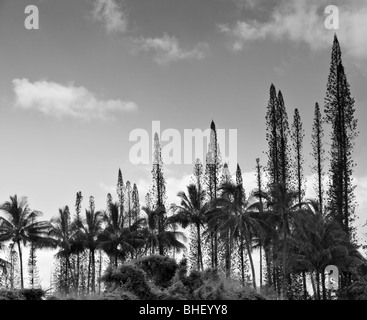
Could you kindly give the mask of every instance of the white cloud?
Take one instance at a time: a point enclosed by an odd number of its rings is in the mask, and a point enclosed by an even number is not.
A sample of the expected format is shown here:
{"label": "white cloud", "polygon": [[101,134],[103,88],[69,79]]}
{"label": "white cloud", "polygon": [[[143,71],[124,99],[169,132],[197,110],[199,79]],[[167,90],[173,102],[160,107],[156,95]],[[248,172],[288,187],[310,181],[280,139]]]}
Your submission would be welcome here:
{"label": "white cloud", "polygon": [[[347,42],[348,46],[343,47],[346,53],[355,58],[365,58],[367,47],[367,2],[359,0],[337,1],[340,17],[340,30],[330,30],[326,29],[324,23],[327,16],[324,12],[326,6],[330,4],[327,0],[299,0],[295,1],[280,1],[278,5],[273,10],[268,21],[264,22],[260,22],[256,20],[238,21],[233,25],[219,25],[220,31],[230,36],[232,50],[237,51],[242,50],[248,41],[271,39],[277,41],[286,39],[296,42],[303,42],[308,44],[312,50],[329,48],[332,41],[334,31],[337,31],[340,42]],[[250,4],[254,7],[253,1],[245,1]]]}
{"label": "white cloud", "polygon": [[72,85],[64,85],[48,81],[39,81],[32,83],[27,79],[14,79],[12,82],[15,95],[15,106],[22,109],[29,110],[36,110],[46,115],[53,116],[59,118],[69,117],[85,121],[96,119],[101,119],[106,120],[112,118],[114,114],[122,112],[131,112],[137,109],[137,105],[133,102],[129,101],[123,101],[118,99],[114,100],[99,100],[94,93],[89,91],[83,87],[76,87]]}
{"label": "white cloud", "polygon": [[152,51],[156,54],[154,60],[161,65],[166,65],[172,62],[183,60],[189,60],[193,59],[200,60],[206,56],[208,48],[208,43],[199,43],[195,45],[193,49],[187,50],[182,48],[178,40],[174,37],[165,34],[159,38],[141,38],[133,40],[134,50],[137,51],[145,51],[147,52]]}
{"label": "white cloud", "polygon": [[95,0],[93,10],[94,19],[103,23],[108,33],[118,32],[123,33],[127,31],[128,22],[128,18],[126,13],[122,9],[116,2],[115,0]]}

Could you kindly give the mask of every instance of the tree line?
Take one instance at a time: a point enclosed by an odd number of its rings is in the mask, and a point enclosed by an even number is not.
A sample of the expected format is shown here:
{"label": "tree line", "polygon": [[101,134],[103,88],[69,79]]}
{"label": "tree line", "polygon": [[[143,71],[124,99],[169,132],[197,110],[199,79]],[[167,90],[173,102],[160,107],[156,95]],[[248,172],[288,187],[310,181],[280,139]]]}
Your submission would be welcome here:
{"label": "tree line", "polygon": [[[356,203],[354,194],[353,173],[353,147],[358,134],[354,103],[341,58],[341,48],[335,35],[332,51],[331,63],[323,111],[316,102],[312,130],[312,172],[316,178],[314,185],[316,199],[305,199],[305,188],[303,142],[305,135],[299,109],[294,110],[293,121],[290,126],[282,92],[271,85],[266,115],[267,164],[263,166],[257,158],[255,167],[256,188],[249,193],[244,190],[241,167],[238,163],[235,177],[229,172],[228,164],[222,162],[215,124],[213,120],[205,165],[198,159],[193,167],[192,181],[185,190],[178,193],[179,203],[167,205],[166,188],[160,142],[157,133],[154,137],[154,145],[151,190],[146,194],[144,206],[140,207],[138,186],[129,182],[124,183],[121,170],[118,171],[116,190],[117,201],[108,193],[105,210],[96,210],[92,195],[82,215],[82,193],[77,191],[73,215],[68,205],[59,209],[58,216],[48,221],[39,221],[40,212],[29,209],[26,198],[12,197],[0,206],[0,245],[10,241],[10,259],[0,261],[6,286],[14,287],[16,276],[20,274],[20,286],[24,288],[22,245],[30,244],[28,266],[30,287],[34,287],[38,281],[36,250],[44,248],[58,249],[55,259],[53,283],[54,289],[64,293],[101,293],[101,276],[106,265],[114,267],[146,255],[158,254],[175,257],[182,251],[191,268],[200,271],[211,268],[224,277],[235,279],[262,292],[270,292],[280,299],[330,299],[332,293],[326,286],[325,267],[335,265],[340,271],[339,287],[342,291],[360,277],[360,265],[365,262],[359,251],[354,224]],[[326,163],[324,126],[331,126],[329,162]],[[258,275],[255,256],[259,254]],[[307,284],[312,284],[312,296]]]}

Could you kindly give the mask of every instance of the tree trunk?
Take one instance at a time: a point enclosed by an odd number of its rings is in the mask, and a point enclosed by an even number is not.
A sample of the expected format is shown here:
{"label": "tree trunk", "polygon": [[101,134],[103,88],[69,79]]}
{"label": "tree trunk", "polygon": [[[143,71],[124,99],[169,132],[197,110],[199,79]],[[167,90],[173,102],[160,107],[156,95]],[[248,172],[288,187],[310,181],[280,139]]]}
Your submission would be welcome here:
{"label": "tree trunk", "polygon": [[69,257],[67,256],[66,255],[65,262],[65,281],[64,286],[65,284],[64,292],[67,293],[68,293],[68,273],[69,259],[68,261]]}
{"label": "tree trunk", "polygon": [[243,235],[241,232],[241,237],[240,250],[241,266],[242,285],[245,286],[245,281],[244,264],[244,258],[243,241]]}
{"label": "tree trunk", "polygon": [[322,282],[321,284],[322,288],[323,300],[327,300],[327,293],[325,283],[325,270],[322,270],[321,275],[321,282]]}
{"label": "tree trunk", "polygon": [[20,244],[20,241],[17,241],[19,256],[20,267],[21,275],[21,289],[24,289],[24,284],[23,269],[22,252]]}
{"label": "tree trunk", "polygon": [[197,248],[197,255],[198,271],[203,270],[203,263],[202,258],[201,243],[200,226],[200,224],[197,224],[197,241],[198,239]]}
{"label": "tree trunk", "polygon": [[263,275],[262,260],[262,244],[260,240],[260,292],[261,292],[263,284]]}
{"label": "tree trunk", "polygon": [[77,256],[77,263],[76,278],[76,291],[78,294],[79,290],[79,285],[80,269],[80,254],[78,251]]}
{"label": "tree trunk", "polygon": [[101,294],[101,285],[102,269],[102,251],[100,248],[99,253],[99,277],[98,282],[99,294]]}
{"label": "tree trunk", "polygon": [[306,277],[306,272],[304,271],[302,271],[303,286],[304,296],[304,300],[307,300],[307,292]]}
{"label": "tree trunk", "polygon": [[283,270],[282,289],[282,291],[283,299],[287,299],[287,284],[288,274],[287,269],[288,271],[287,264],[287,235],[286,224],[284,227],[284,235],[283,254],[282,264]]}
{"label": "tree trunk", "polygon": [[316,278],[317,294],[317,300],[321,300],[320,291],[320,276],[318,271],[316,271]]}
{"label": "tree trunk", "polygon": [[253,286],[255,290],[256,288],[256,283],[255,270],[253,261],[252,256],[249,239],[248,238],[248,230],[246,225],[246,227],[245,236],[246,246],[250,262],[252,274]]}
{"label": "tree trunk", "polygon": [[315,296],[315,300],[316,300],[317,292],[315,281],[314,273],[312,272],[311,271],[310,276],[311,282],[313,290],[314,296]]}
{"label": "tree trunk", "polygon": [[118,254],[117,249],[116,247],[114,258],[115,262],[114,260],[115,264],[116,269],[118,266]]}
{"label": "tree trunk", "polygon": [[93,250],[95,249],[91,250],[92,268],[91,283],[92,289],[92,293],[95,293],[95,250]]}
{"label": "tree trunk", "polygon": [[267,284],[270,288],[271,287],[273,286],[272,275],[271,267],[270,254],[270,249],[267,245],[265,246],[264,244],[265,261],[266,265],[267,279]]}
{"label": "tree trunk", "polygon": [[91,252],[89,251],[88,267],[87,285],[87,292],[89,295],[90,290],[91,270]]}

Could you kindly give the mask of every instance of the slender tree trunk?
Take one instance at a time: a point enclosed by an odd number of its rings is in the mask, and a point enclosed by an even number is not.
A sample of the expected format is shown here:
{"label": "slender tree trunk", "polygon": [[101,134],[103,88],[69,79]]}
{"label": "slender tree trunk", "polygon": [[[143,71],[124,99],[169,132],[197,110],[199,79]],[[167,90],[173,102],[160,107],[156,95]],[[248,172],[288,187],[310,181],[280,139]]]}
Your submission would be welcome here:
{"label": "slender tree trunk", "polygon": [[323,300],[327,300],[327,293],[325,285],[325,270],[323,269],[321,273],[321,282],[322,282],[321,284],[322,288]]}
{"label": "slender tree trunk", "polygon": [[210,236],[211,246],[211,262],[212,268],[215,268],[215,258],[214,249],[215,251],[214,246],[214,232],[211,232]]}
{"label": "slender tree trunk", "polygon": [[95,249],[91,250],[92,268],[91,283],[92,289],[92,293],[95,293],[95,250],[93,250]]}
{"label": "slender tree trunk", "polygon": [[287,299],[287,281],[288,277],[287,258],[287,235],[286,224],[284,227],[284,235],[283,254],[282,264],[283,270],[282,289],[283,299]]}
{"label": "slender tree trunk", "polygon": [[302,271],[302,276],[303,286],[304,296],[304,300],[307,300],[307,291],[306,276],[306,272],[304,271]]}
{"label": "slender tree trunk", "polygon": [[23,269],[22,252],[20,244],[20,241],[17,241],[19,256],[20,267],[21,275],[21,289],[24,289],[24,284]]}
{"label": "slender tree trunk", "polygon": [[68,281],[69,275],[68,276],[69,270],[68,271],[69,263],[69,255],[67,255],[65,259],[65,290],[64,288],[65,293],[68,293],[69,290],[67,289],[69,288],[68,285],[69,285]]}
{"label": "slender tree trunk", "polygon": [[91,253],[89,249],[88,269],[87,282],[87,293],[91,292],[90,291],[91,270]]}
{"label": "slender tree trunk", "polygon": [[214,263],[216,269],[218,266],[218,239],[217,230],[216,232],[217,228],[216,226],[214,234]]}
{"label": "slender tree trunk", "polygon": [[198,240],[197,247],[197,255],[198,271],[203,270],[202,252],[201,247],[201,241],[200,228],[200,224],[197,224],[197,242]]}
{"label": "slender tree trunk", "polygon": [[314,273],[312,272],[311,271],[310,276],[311,282],[313,291],[315,298],[316,301],[317,291],[316,286]]}
{"label": "slender tree trunk", "polygon": [[262,243],[260,240],[260,292],[262,291],[263,281],[263,272],[262,263],[263,265],[262,260]]}
{"label": "slender tree trunk", "polygon": [[80,269],[80,254],[78,251],[77,256],[77,263],[76,278],[76,292],[79,293],[79,285]]}
{"label": "slender tree trunk", "polygon": [[244,258],[243,241],[243,235],[241,231],[240,250],[241,266],[241,272],[242,282],[242,286],[245,286],[245,281],[244,264]]}
{"label": "slender tree trunk", "polygon": [[256,280],[254,264],[253,262],[251,249],[250,244],[250,242],[248,238],[248,230],[246,225],[245,236],[246,246],[250,262],[250,263],[252,274],[253,286],[255,290],[256,288]]}
{"label": "slender tree trunk", "polygon": [[266,265],[267,279],[267,284],[270,288],[271,287],[273,286],[272,275],[271,267],[270,256],[270,248],[266,245],[265,247],[264,245],[265,261]]}
{"label": "slender tree trunk", "polygon": [[98,281],[99,287],[98,285],[99,290],[99,294],[101,294],[101,285],[102,269],[102,251],[100,248],[99,253],[99,277]]}
{"label": "slender tree trunk", "polygon": [[226,278],[230,278],[230,238],[229,234],[227,234],[226,253],[226,257],[225,261],[226,267]]}
{"label": "slender tree trunk", "polygon": [[317,300],[321,300],[320,291],[320,275],[318,271],[316,271],[316,278],[317,294]]}

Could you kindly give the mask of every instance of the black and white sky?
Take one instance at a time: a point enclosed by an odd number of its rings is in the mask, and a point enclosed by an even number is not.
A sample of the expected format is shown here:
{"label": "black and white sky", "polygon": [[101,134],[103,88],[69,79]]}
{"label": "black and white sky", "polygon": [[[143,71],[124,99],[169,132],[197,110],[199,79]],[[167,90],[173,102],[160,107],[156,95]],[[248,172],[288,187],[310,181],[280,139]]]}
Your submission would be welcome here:
{"label": "black and white sky", "polygon": [[[257,157],[266,165],[265,115],[270,83],[282,90],[290,120],[296,107],[300,110],[305,132],[305,171],[309,196],[313,195],[309,152],[312,121],[315,102],[324,103],[333,36],[336,31],[342,48],[344,64],[356,104],[356,115],[359,120],[359,133],[354,154],[356,165],[355,174],[358,223],[361,237],[367,231],[360,228],[367,221],[367,167],[363,165],[367,157],[365,122],[367,118],[367,2],[363,0],[276,0],[15,0],[0,0],[0,202],[15,194],[28,196],[31,207],[43,212],[45,220],[55,216],[59,208],[66,205],[73,207],[76,191],[82,191],[86,205],[89,195],[95,196],[97,208],[104,209],[107,192],[115,194],[118,167],[122,170],[124,179],[138,184],[142,203],[151,182],[150,165],[133,165],[128,152],[135,143],[128,140],[130,133],[137,128],[146,129],[152,139],[152,121],[160,121],[161,129],[173,128],[183,133],[184,129],[207,129],[213,119],[219,129],[237,129],[238,161],[242,168],[247,192],[255,185],[254,166]],[[175,165],[165,167],[168,202],[174,202],[178,191],[184,190],[192,171],[192,165]],[[340,15],[340,30],[329,30],[324,26],[326,5],[337,5]],[[39,8],[39,30],[28,30],[24,27],[25,7],[32,4]],[[40,254],[40,266],[44,285],[49,285],[50,254]]]}

